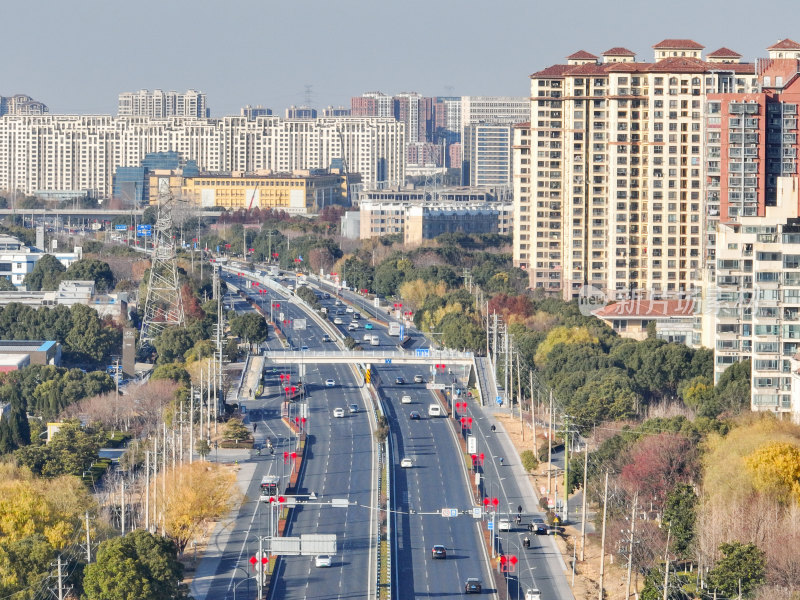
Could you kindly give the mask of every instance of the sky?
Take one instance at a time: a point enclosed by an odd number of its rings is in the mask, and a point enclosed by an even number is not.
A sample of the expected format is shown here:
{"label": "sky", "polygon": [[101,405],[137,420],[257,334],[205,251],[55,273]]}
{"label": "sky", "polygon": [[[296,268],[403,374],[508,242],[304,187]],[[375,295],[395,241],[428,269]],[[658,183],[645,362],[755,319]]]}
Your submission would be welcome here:
{"label": "sky", "polygon": [[766,55],[765,48],[786,37],[800,41],[800,15],[794,0],[727,0],[614,1],[590,0],[547,1],[537,0],[202,0],[41,0],[34,2],[4,2],[2,13],[4,58],[0,61],[0,95],[26,94],[48,105],[52,113],[115,114],[119,92],[145,89],[204,91],[213,117],[235,114],[246,104],[266,106],[281,116],[286,106],[305,104],[309,88],[312,107],[349,105],[349,98],[367,91],[415,91],[425,95],[528,95],[528,76],[581,49],[597,54],[619,45],[636,52],[638,61],[652,61],[652,45],[666,38],[690,38],[706,46],[706,53],[724,46],[739,52],[748,63]]}

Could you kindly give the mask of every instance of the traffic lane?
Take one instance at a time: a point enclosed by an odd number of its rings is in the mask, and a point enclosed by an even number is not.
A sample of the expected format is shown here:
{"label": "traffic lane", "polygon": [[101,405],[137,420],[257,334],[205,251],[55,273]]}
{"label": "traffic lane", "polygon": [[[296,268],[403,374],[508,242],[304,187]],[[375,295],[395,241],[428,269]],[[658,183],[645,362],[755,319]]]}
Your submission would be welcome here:
{"label": "traffic lane", "polygon": [[[412,405],[401,404],[398,390],[409,392],[418,404],[427,404],[433,400],[429,392],[423,389],[412,390],[410,386],[396,386],[388,391],[387,416],[399,426],[392,429],[393,441],[397,452],[396,463],[404,456],[414,459],[414,467],[403,469],[395,466],[397,506],[401,511],[414,510],[417,514],[401,513],[398,520],[398,597],[415,597],[429,595],[460,597],[467,577],[480,577],[487,585],[478,527],[470,514],[448,519],[441,516],[440,511],[444,507],[470,510],[474,504],[460,464],[461,454],[444,418],[428,418],[423,410],[421,420],[407,420]],[[448,559],[436,560],[429,558],[433,544],[441,544],[449,548]],[[440,513],[435,515],[418,515],[419,511]]]}
{"label": "traffic lane", "polygon": [[[472,415],[473,419],[473,435],[479,436],[478,452],[486,451],[487,456],[483,467],[486,478],[485,490],[500,500],[500,514],[514,517],[518,506],[523,506],[523,519],[529,523],[531,516],[545,517],[538,508],[522,494],[511,467],[514,461],[518,461],[515,451],[507,455],[499,437],[505,434],[491,432],[489,419],[480,411],[474,411]],[[553,540],[545,536],[531,536],[532,546],[530,550],[519,551],[518,571],[521,576],[520,586],[536,587],[541,591],[543,597],[571,598],[571,594],[563,596],[566,580],[561,572],[563,568],[563,562]],[[520,538],[525,538],[523,533],[513,540],[521,548]],[[499,465],[499,459],[502,455],[505,464]],[[534,545],[534,538],[542,538]]]}
{"label": "traffic lane", "polygon": [[[313,557],[284,557],[280,582],[276,587],[274,598],[304,598],[340,596],[365,597],[370,583],[363,577],[353,577],[352,573],[367,574],[370,543],[370,510],[355,507],[337,508],[309,506],[297,508],[285,535],[300,535],[308,533],[334,533],[339,535],[339,550],[330,569],[316,569]],[[319,439],[313,438],[308,448],[309,458],[298,494],[316,493],[321,501],[335,497],[344,497],[368,507],[371,497],[372,438],[366,413],[362,411],[342,418],[325,417],[329,412],[334,388],[326,388],[322,395],[327,401],[312,409],[313,421],[327,423],[314,427],[325,432]]]}

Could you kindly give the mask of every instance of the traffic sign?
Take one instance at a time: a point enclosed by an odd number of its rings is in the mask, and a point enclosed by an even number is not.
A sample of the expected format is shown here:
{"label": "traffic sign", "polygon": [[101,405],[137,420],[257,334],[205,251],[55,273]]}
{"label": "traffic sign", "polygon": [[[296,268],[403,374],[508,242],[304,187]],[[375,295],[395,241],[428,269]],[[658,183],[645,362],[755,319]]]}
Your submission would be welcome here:
{"label": "traffic sign", "polygon": [[487,528],[490,532],[491,531],[494,529],[494,525],[493,521],[488,521],[487,524]]}
{"label": "traffic sign", "polygon": [[430,356],[430,349],[428,348],[417,348],[415,351],[415,356],[418,357],[426,358]]}
{"label": "traffic sign", "polygon": [[458,515],[458,509],[454,508],[442,508],[441,511],[441,516],[450,518],[451,517],[457,517]]}
{"label": "traffic sign", "polygon": [[483,515],[483,513],[482,508],[478,507],[473,507],[472,512],[473,518],[477,519],[481,519]]}
{"label": "traffic sign", "polygon": [[476,437],[471,435],[472,436],[468,436],[467,441],[468,453],[473,454],[477,453],[477,441]]}
{"label": "traffic sign", "polygon": [[391,358],[387,358],[386,360],[385,358],[385,364],[391,364],[392,360]]}
{"label": "traffic sign", "polygon": [[373,299],[373,305],[375,308],[379,308],[380,306],[380,299],[376,297],[376,298]]}
{"label": "traffic sign", "polygon": [[446,385],[442,383],[430,383],[426,384],[426,389],[431,390],[444,390],[446,387]]}
{"label": "traffic sign", "polygon": [[502,404],[502,396],[498,395],[497,397],[496,395],[496,402],[499,406],[500,405]]}
{"label": "traffic sign", "polygon": [[127,230],[128,226],[124,224],[120,225],[119,224],[115,226],[115,230],[119,230],[123,231]]}

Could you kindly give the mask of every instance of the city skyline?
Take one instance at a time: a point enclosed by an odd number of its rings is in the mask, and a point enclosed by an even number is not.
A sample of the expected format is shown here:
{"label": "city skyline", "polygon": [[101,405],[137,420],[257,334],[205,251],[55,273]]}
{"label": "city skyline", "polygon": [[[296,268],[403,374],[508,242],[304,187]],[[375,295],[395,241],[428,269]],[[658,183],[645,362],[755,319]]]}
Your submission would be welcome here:
{"label": "city skyline", "polygon": [[[350,97],[375,89],[391,94],[413,90],[425,96],[503,95],[520,96],[528,94],[528,75],[582,49],[597,54],[621,44],[637,53],[637,60],[651,60],[651,46],[664,38],[692,38],[711,51],[724,45],[740,53],[748,63],[766,54],[764,49],[783,37],[800,38],[800,32],[778,30],[767,20],[755,22],[743,11],[726,11],[726,30],[710,31],[708,24],[718,18],[717,8],[683,0],[662,6],[624,1],[613,9],[583,1],[580,11],[573,5],[538,5],[512,0],[477,13],[478,4],[446,1],[432,4],[411,0],[399,7],[352,0],[318,6],[311,2],[277,3],[266,8],[254,0],[238,0],[219,11],[219,5],[208,1],[161,3],[144,0],[121,21],[118,8],[98,0],[63,2],[46,1],[35,6],[18,2],[6,8],[6,23],[34,23],[36,28],[6,27],[7,45],[23,50],[4,65],[3,95],[26,94],[48,105],[54,114],[115,114],[118,94],[142,89],[199,90],[207,95],[212,117],[235,114],[245,105],[262,105],[278,112],[289,106],[305,104],[310,85],[312,107],[347,105]],[[772,15],[793,8],[788,1],[768,2]],[[397,35],[387,37],[388,26]]]}

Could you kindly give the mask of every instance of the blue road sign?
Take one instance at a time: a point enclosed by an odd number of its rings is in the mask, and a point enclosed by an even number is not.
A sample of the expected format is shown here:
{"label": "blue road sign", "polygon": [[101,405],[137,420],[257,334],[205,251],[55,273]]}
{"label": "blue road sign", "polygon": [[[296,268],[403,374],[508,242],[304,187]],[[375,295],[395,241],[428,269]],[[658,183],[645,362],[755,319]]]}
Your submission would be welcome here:
{"label": "blue road sign", "polygon": [[503,400],[502,401],[502,396],[498,396],[500,395],[496,396],[496,403],[499,405],[501,405]]}
{"label": "blue road sign", "polygon": [[136,228],[139,230],[146,231],[150,231],[153,227],[149,224],[137,224]]}
{"label": "blue road sign", "polygon": [[385,360],[385,364],[391,364],[392,360],[393,359],[388,358],[386,359]]}
{"label": "blue road sign", "polygon": [[494,526],[494,524],[492,521],[488,521],[487,524],[487,528],[489,531],[493,530]]}
{"label": "blue road sign", "polygon": [[402,324],[399,329],[399,339],[402,340],[404,339],[404,327]]}
{"label": "blue road sign", "polygon": [[425,358],[430,356],[430,349],[428,348],[417,348],[415,351],[415,356],[417,357],[421,357]]}
{"label": "blue road sign", "polygon": [[123,231],[127,230],[128,226],[124,224],[119,224],[115,226],[115,230],[122,231]]}

